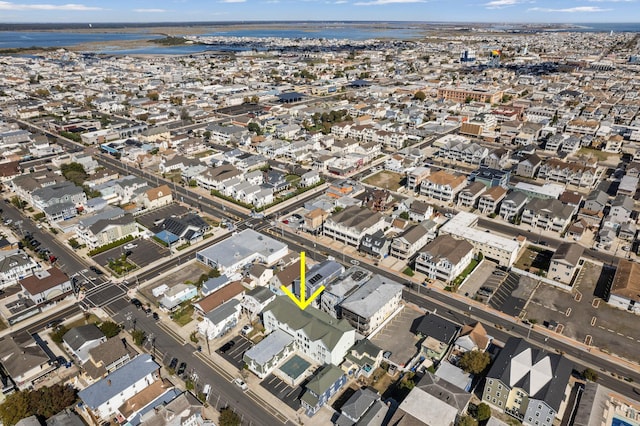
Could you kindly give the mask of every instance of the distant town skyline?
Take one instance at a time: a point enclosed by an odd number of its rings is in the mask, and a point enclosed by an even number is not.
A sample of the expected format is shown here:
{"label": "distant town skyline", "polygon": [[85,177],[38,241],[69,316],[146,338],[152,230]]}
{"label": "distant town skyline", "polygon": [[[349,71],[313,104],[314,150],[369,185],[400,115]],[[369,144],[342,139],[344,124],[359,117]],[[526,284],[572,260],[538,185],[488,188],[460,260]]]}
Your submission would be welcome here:
{"label": "distant town skyline", "polygon": [[12,1],[0,1],[0,23],[60,23],[177,22],[295,20],[315,21],[322,20],[338,21],[342,20],[371,21],[419,21],[525,23],[586,23],[590,22],[617,23],[640,22],[640,0],[634,0],[403,0],[305,0],[299,1],[277,0],[139,0],[86,1],[79,3],[52,0]]}

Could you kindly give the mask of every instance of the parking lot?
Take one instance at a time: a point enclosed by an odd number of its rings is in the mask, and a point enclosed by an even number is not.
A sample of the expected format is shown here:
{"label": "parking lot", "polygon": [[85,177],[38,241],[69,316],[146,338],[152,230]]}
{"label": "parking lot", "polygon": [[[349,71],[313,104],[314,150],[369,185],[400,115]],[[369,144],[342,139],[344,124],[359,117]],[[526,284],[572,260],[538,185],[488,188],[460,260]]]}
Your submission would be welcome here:
{"label": "parking lot", "polygon": [[496,263],[484,259],[473,271],[469,277],[458,289],[458,293],[466,296],[467,297],[472,297],[476,294],[480,287],[488,285],[486,281],[492,278],[495,278],[493,274],[497,267]]}
{"label": "parking lot", "polygon": [[150,239],[143,239],[139,238],[128,243],[96,255],[93,258],[98,264],[106,267],[110,259],[114,259],[119,257],[127,251],[124,246],[128,244],[133,244],[137,246],[130,249],[131,253],[128,257],[128,261],[133,263],[140,267],[144,267],[156,261],[169,255],[169,249],[161,245]]}
{"label": "parking lot", "polygon": [[283,224],[295,230],[299,229],[304,222],[304,219],[302,215],[298,213],[294,213],[290,215],[285,217],[282,221]]}
{"label": "parking lot", "polygon": [[536,287],[538,281],[534,279],[511,272],[499,279],[503,279],[498,288],[493,293],[488,302],[490,306],[507,314],[513,316],[519,316]]}
{"label": "parking lot", "polygon": [[178,204],[174,203],[167,206],[157,209],[145,214],[136,217],[136,221],[143,225],[146,228],[155,233],[161,232],[162,228],[154,224],[158,220],[173,216],[179,217],[187,213],[190,209]]}
{"label": "parking lot", "polygon": [[559,324],[558,331],[564,335],[577,341],[585,343],[634,361],[640,361],[640,354],[637,347],[640,342],[640,330],[637,326],[637,316],[629,312],[611,307],[605,301],[593,295],[603,271],[603,267],[586,261],[575,282],[574,291],[570,293],[549,285],[540,285],[535,291],[526,309],[525,315],[527,319],[534,320],[540,325],[546,322],[555,322]]}
{"label": "parking lot", "polygon": [[424,316],[424,312],[416,308],[406,306],[374,336],[369,339],[384,351],[390,351],[391,353],[389,360],[393,363],[399,366],[404,366],[417,354],[419,338],[411,332],[414,321]]}
{"label": "parking lot", "polygon": [[[221,356],[235,366],[238,370],[242,370],[244,367],[243,354],[253,346],[253,344],[250,340],[243,336],[240,335],[235,337],[228,342],[221,346],[215,351],[221,355]],[[233,342],[232,346],[228,347],[230,342]]]}
{"label": "parking lot", "polygon": [[302,384],[296,387],[289,386],[284,381],[272,374],[264,379],[260,384],[265,389],[282,401],[294,410],[298,410],[300,407],[300,402],[299,400],[304,391],[304,385],[306,381]]}

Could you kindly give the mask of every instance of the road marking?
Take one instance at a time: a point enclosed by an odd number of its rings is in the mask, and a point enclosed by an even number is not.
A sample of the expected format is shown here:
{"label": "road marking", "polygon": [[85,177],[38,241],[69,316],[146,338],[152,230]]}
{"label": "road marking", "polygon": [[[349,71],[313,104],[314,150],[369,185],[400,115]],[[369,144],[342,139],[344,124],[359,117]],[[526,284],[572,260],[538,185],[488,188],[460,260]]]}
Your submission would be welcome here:
{"label": "road marking", "polygon": [[596,308],[596,309],[598,308],[600,303],[600,299],[596,298],[594,298],[592,302],[592,307]]}
{"label": "road marking", "polygon": [[183,338],[172,329],[168,326],[162,322],[159,322],[158,325],[161,328],[171,337],[175,340],[183,346],[186,342]]}
{"label": "road marking", "polygon": [[565,315],[567,317],[569,317],[571,313],[572,309],[570,307],[568,308],[567,309]]}
{"label": "road marking", "polygon": [[597,327],[603,330],[605,330],[605,327],[604,327],[600,325]]}
{"label": "road marking", "polygon": [[234,376],[230,374],[212,361],[212,360],[205,356],[201,353],[196,351],[195,356],[197,357],[215,371],[230,382],[234,381]]}
{"label": "road marking", "polygon": [[620,336],[624,336],[624,334],[617,332],[619,333],[615,333]]}
{"label": "road marking", "polygon": [[594,316],[593,318],[592,316],[591,325],[591,326],[595,326],[596,322],[597,322],[597,318]]}
{"label": "road marking", "polygon": [[627,336],[626,335],[627,339],[633,340],[635,339],[631,336]]}
{"label": "road marking", "polygon": [[585,338],[584,343],[585,345],[590,346],[591,346],[592,341],[592,337],[591,335],[587,335]]}
{"label": "road marking", "polygon": [[612,333],[615,333],[615,331],[611,329],[608,329],[606,330]]}

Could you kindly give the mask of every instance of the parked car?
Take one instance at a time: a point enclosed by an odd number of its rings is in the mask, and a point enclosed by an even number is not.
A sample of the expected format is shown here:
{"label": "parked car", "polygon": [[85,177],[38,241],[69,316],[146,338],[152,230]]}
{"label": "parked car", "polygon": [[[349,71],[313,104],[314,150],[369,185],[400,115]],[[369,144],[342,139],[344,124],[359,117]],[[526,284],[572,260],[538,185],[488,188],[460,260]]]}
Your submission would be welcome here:
{"label": "parked car", "polygon": [[248,390],[248,385],[240,378],[235,378],[233,382],[244,391]]}
{"label": "parked car", "polygon": [[235,341],[231,340],[223,345],[219,350],[221,353],[225,353],[229,350],[235,345]]}
{"label": "parked car", "polygon": [[155,321],[158,321],[160,319],[158,314],[157,312],[153,312],[152,316]]}
{"label": "parked car", "polygon": [[176,374],[180,376],[185,373],[187,366],[186,362],[181,362],[176,372]]}
{"label": "parked car", "polygon": [[241,333],[246,336],[247,335],[253,331],[253,327],[250,325],[246,325],[242,327]]}
{"label": "parked car", "polygon": [[178,363],[178,359],[174,357],[175,358],[172,358],[168,366],[169,369],[175,370],[176,367]]}
{"label": "parked car", "polygon": [[104,272],[95,266],[90,266],[90,270],[97,274],[98,275],[102,275],[103,273]]}
{"label": "parked car", "polygon": [[55,328],[62,324],[63,320],[61,319],[56,319],[49,321],[46,326],[48,328]]}
{"label": "parked car", "polygon": [[137,247],[137,244],[131,243],[129,243],[123,246],[124,250],[131,250]]}
{"label": "parked car", "polygon": [[137,298],[133,298],[132,300],[131,298],[131,302],[136,308],[140,309],[142,307],[142,303]]}
{"label": "parked car", "polygon": [[390,351],[385,351],[383,354],[383,358],[385,359],[389,359],[392,354],[392,352]]}

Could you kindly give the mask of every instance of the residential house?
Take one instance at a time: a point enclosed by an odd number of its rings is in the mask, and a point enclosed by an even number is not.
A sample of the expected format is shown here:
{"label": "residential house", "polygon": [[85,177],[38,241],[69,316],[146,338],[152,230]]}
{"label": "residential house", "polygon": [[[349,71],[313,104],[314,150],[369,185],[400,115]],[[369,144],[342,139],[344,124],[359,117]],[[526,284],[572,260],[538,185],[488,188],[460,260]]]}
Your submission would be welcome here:
{"label": "residential house", "polygon": [[375,330],[391,315],[399,308],[401,303],[403,286],[396,282],[388,279],[376,274],[369,280],[360,286],[343,300],[339,305],[340,318],[347,320],[350,325],[355,328],[359,334],[366,336]]}
{"label": "residential house", "polygon": [[323,228],[324,221],[329,217],[330,213],[326,211],[321,208],[315,208],[304,215],[304,229],[311,233],[315,235],[322,232]]}
{"label": "residential house", "polygon": [[257,317],[260,312],[270,303],[275,299],[276,295],[268,287],[256,286],[255,288],[245,293],[241,302],[241,308],[243,313],[249,314],[250,318],[253,319]]}
{"label": "residential house", "polygon": [[593,187],[597,181],[598,174],[596,166],[581,164],[574,162],[566,162],[557,158],[552,158],[547,160],[539,167],[538,178],[547,181],[557,182],[582,187]]}
{"label": "residential house", "polygon": [[53,224],[70,219],[77,216],[78,209],[74,203],[70,202],[65,202],[61,203],[58,203],[45,207],[43,211],[48,222],[53,225]]}
{"label": "residential house", "polygon": [[130,236],[134,236],[138,234],[138,226],[132,215],[127,214],[98,220],[85,227],[80,224],[76,227],[76,235],[89,249],[93,249],[105,245],[109,244]]}
{"label": "residential house", "polygon": [[[305,285],[306,283],[305,294],[308,295],[312,295],[321,287],[325,286],[344,272],[344,267],[336,261],[328,259],[312,266],[306,273]],[[294,279],[292,291],[297,297],[301,297],[300,279],[298,278]],[[315,299],[315,303],[317,303],[319,299]]]}
{"label": "residential house", "polygon": [[407,189],[415,192],[419,192],[421,184],[430,174],[430,168],[426,167],[419,166],[409,170],[406,177],[407,181],[406,185]]}
{"label": "residential house", "polygon": [[356,290],[361,286],[367,282],[373,277],[372,273],[358,266],[352,266],[339,277],[330,283],[320,295],[320,309],[337,319],[341,317],[341,303]]}
{"label": "residential house", "polygon": [[358,247],[363,236],[367,234],[372,234],[379,230],[385,229],[386,223],[384,218],[380,213],[369,210],[370,209],[352,206],[330,216],[324,223],[323,230],[323,235],[330,237],[345,244]]}
{"label": "residential house", "polygon": [[165,292],[159,303],[159,308],[168,312],[172,312],[178,308],[179,308],[181,303],[195,298],[198,294],[197,286],[190,284],[179,283]]}
{"label": "residential house", "polygon": [[203,417],[204,408],[202,403],[190,392],[183,392],[176,398],[156,406],[151,410],[145,412],[139,418],[141,426],[211,426],[214,424],[206,420]]}
{"label": "residential house", "polygon": [[482,165],[493,169],[503,169],[507,168],[511,151],[507,149],[501,148],[490,150],[488,155],[482,160]]}
{"label": "residential house", "polygon": [[356,379],[362,375],[367,378],[370,377],[382,361],[383,352],[381,348],[372,343],[370,340],[365,338],[366,339],[359,340],[351,349],[341,367],[348,377]]}
{"label": "residential house", "polygon": [[426,221],[415,225],[410,228],[397,237],[393,238],[390,249],[390,255],[405,262],[409,262],[417,252],[435,237],[435,229],[431,227],[432,221]]}
{"label": "residential house", "polygon": [[300,352],[306,357],[320,364],[332,364],[337,365],[341,363],[349,349],[355,342],[355,330],[344,320],[337,321],[327,314],[311,306],[301,311],[287,296],[279,296],[263,310],[263,322],[266,332],[281,330],[294,337],[296,351]]}
{"label": "residential house", "polygon": [[631,218],[632,213],[634,209],[634,202],[633,198],[624,195],[618,194],[615,198],[611,203],[611,207],[608,216],[611,221],[616,223],[621,224],[628,222]]}
{"label": "residential house", "polygon": [[73,183],[68,181],[63,181],[63,182],[38,189],[35,189],[31,194],[31,199],[34,207],[41,210],[59,203],[73,203],[77,208],[82,206],[86,203],[87,198],[83,188],[77,186]]}
{"label": "residential house", "polygon": [[96,418],[106,420],[115,415],[120,414],[119,409],[128,400],[143,391],[161,378],[159,373],[160,367],[149,354],[141,354],[100,380],[78,392],[78,396]]}
{"label": "residential house", "polygon": [[94,348],[107,341],[107,339],[102,331],[94,324],[88,324],[76,327],[71,329],[64,334],[62,339],[65,348],[83,364],[89,360],[89,351]]}
{"label": "residential house", "polygon": [[273,269],[269,268],[264,265],[254,264],[249,269],[248,273],[249,283],[252,288],[258,286],[263,287],[268,285],[268,283],[273,276]]}
{"label": "residential house", "polygon": [[364,235],[360,242],[358,249],[361,252],[378,259],[386,257],[389,253],[391,243],[391,239],[387,238],[382,230],[378,230],[374,233]]}
{"label": "residential house", "polygon": [[93,380],[99,379],[119,368],[131,360],[137,353],[127,342],[116,336],[107,340],[95,347],[89,349],[87,362],[84,363],[82,367],[88,376]]}
{"label": "residential house", "polygon": [[214,309],[226,302],[232,299],[242,300],[246,290],[241,281],[234,281],[210,293],[199,300],[192,303],[198,315],[205,316]]}
{"label": "residential house", "polygon": [[618,237],[622,240],[632,243],[635,239],[637,231],[637,227],[635,223],[636,222],[628,221],[621,224],[618,233]]}
{"label": "residential house", "polygon": [[173,197],[169,186],[165,184],[158,187],[149,189],[144,192],[142,196],[142,203],[146,209],[156,209],[167,205],[173,203]]}
{"label": "residential house", "polygon": [[506,197],[507,191],[504,187],[499,186],[495,186],[490,188],[479,198],[478,205],[478,209],[481,213],[486,214],[492,214],[496,213],[498,206],[502,200]]}
{"label": "residential house", "polygon": [[208,340],[211,340],[219,337],[225,334],[230,330],[237,325],[239,319],[241,307],[239,299],[231,299],[211,311],[204,316],[202,321],[197,324],[197,331]]}
{"label": "residential house", "polygon": [[572,218],[576,211],[576,207],[563,204],[560,200],[552,199],[532,199],[526,205],[522,214],[522,223],[528,224],[537,228],[541,228],[547,230],[552,230],[559,233],[563,233],[570,223]]}
{"label": "residential house", "polygon": [[311,417],[335,395],[346,384],[347,378],[343,371],[338,367],[330,364],[325,366],[310,379],[305,386],[305,391],[300,399],[302,407],[308,417]]}
{"label": "residential house", "polygon": [[433,199],[449,203],[453,203],[458,193],[463,190],[467,182],[465,176],[461,175],[452,174],[443,170],[440,170],[425,178],[420,188],[420,192],[421,194]]}
{"label": "residential house", "polygon": [[389,191],[380,189],[375,189],[368,192],[365,196],[365,203],[366,207],[375,212],[383,212],[392,207],[395,200]]}
{"label": "residential house", "polygon": [[513,417],[527,426],[550,426],[561,420],[564,413],[560,411],[564,404],[573,367],[572,363],[562,355],[531,347],[524,339],[510,337],[498,355],[487,375],[481,400],[493,408]]}
{"label": "residential house", "polygon": [[388,425],[404,425],[411,426],[415,425],[448,426],[455,425],[460,416],[467,412],[468,407],[472,394],[429,372],[425,374],[409,393],[399,406],[389,421]]}
{"label": "residential house", "polygon": [[434,211],[432,206],[430,204],[423,202],[419,200],[414,200],[411,204],[409,208],[409,219],[416,222],[421,222],[430,219],[433,215]]}
{"label": "residential house", "polygon": [[580,264],[580,259],[584,251],[583,247],[575,243],[566,243],[562,242],[552,255],[547,277],[555,281],[565,284],[570,284]]}
{"label": "residential house", "polygon": [[221,190],[223,184],[235,178],[242,177],[242,172],[234,166],[230,164],[223,164],[217,167],[209,168],[194,178],[199,186],[207,190]]}
{"label": "residential house", "polygon": [[289,357],[289,355],[295,351],[295,340],[293,336],[282,330],[278,329],[271,333],[258,343],[252,347],[243,354],[243,359],[248,369],[262,379],[269,375],[272,371],[276,369],[281,362]]}
{"label": "residential house", "polygon": [[625,310],[636,314],[640,314],[640,269],[637,263],[630,260],[620,259],[618,262],[614,278],[609,291],[608,303],[616,308]]}
{"label": "residential house", "polygon": [[381,401],[378,392],[368,387],[359,389],[345,402],[341,408],[340,416],[336,420],[334,424],[338,426],[350,426],[357,424],[376,426],[382,425],[388,411],[389,407]]}
{"label": "residential house", "polygon": [[488,188],[495,186],[500,186],[504,188],[508,188],[511,172],[507,170],[493,169],[487,167],[481,166],[481,167],[471,172],[469,176],[469,180],[482,183]]}
{"label": "residential house", "polygon": [[23,251],[17,248],[8,248],[10,249],[0,250],[0,288],[3,288],[13,284],[33,274],[37,269],[38,271],[42,267]]}
{"label": "residential house", "polygon": [[516,169],[516,175],[530,178],[534,178],[539,168],[543,161],[535,154],[531,154],[519,162]]}
{"label": "residential house", "polygon": [[[299,259],[291,264],[282,267],[282,269],[273,276],[269,281],[269,289],[275,294],[283,295],[284,293],[281,289],[282,285],[291,291],[293,291],[294,281],[300,278],[300,266],[301,262]],[[308,265],[305,265],[305,274],[309,269]]]}
{"label": "residential house", "polygon": [[456,239],[449,235],[439,235],[437,238],[425,246],[420,252],[415,262],[415,270],[426,275],[430,279],[435,279],[443,281],[447,283],[452,281],[466,269],[473,259],[474,255],[474,246],[466,240]]}
{"label": "residential house", "polygon": [[164,219],[161,225],[163,231],[181,242],[188,243],[194,243],[202,240],[211,227],[203,218],[198,215],[193,213],[189,213],[181,217],[168,217]]}
{"label": "residential house", "polygon": [[56,267],[53,267],[47,270],[37,271],[32,275],[19,281],[20,285],[28,298],[29,298],[37,305],[45,303],[54,302],[63,298],[73,290],[69,278],[66,274]]}
{"label": "residential house", "polygon": [[609,198],[606,192],[599,190],[593,190],[588,195],[583,206],[584,209],[594,212],[603,212],[608,204]]}
{"label": "residential house", "polygon": [[526,204],[527,204],[528,198],[525,194],[519,191],[513,191],[508,193],[501,203],[499,214],[504,220],[511,222],[521,214]]}
{"label": "residential house", "polygon": [[481,182],[470,182],[468,186],[463,189],[458,195],[458,200],[457,205],[463,207],[471,208],[475,207],[478,200],[481,195],[486,191],[487,187]]}
{"label": "residential house", "polygon": [[32,335],[26,331],[17,331],[0,337],[0,362],[8,375],[15,384],[18,390],[23,390],[31,388],[41,378],[56,368],[50,362],[51,360],[47,354],[41,346],[37,344]]}
{"label": "residential house", "polygon": [[487,334],[486,330],[481,322],[476,322],[474,325],[466,324],[462,327],[459,337],[455,340],[454,347],[454,353],[461,354],[472,351],[478,351],[485,352],[493,338]]}
{"label": "residential house", "polygon": [[568,227],[566,232],[566,236],[572,238],[577,241],[581,238],[584,233],[590,226],[588,222],[584,219],[580,217],[580,212],[578,215],[578,219]]}
{"label": "residential house", "polygon": [[318,171],[317,170],[314,170],[307,172],[302,175],[301,178],[299,185],[302,187],[308,187],[313,186],[321,182],[321,177]]}
{"label": "residential house", "polygon": [[624,175],[620,181],[617,192],[617,195],[624,195],[630,197],[635,197],[635,195],[639,186],[640,178],[627,175]]}
{"label": "residential house", "polygon": [[423,338],[421,345],[421,352],[428,358],[435,362],[438,362],[443,359],[458,335],[460,328],[458,325],[432,313],[426,313],[420,320],[412,331],[413,332]]}

